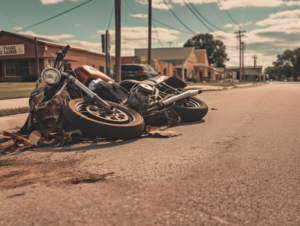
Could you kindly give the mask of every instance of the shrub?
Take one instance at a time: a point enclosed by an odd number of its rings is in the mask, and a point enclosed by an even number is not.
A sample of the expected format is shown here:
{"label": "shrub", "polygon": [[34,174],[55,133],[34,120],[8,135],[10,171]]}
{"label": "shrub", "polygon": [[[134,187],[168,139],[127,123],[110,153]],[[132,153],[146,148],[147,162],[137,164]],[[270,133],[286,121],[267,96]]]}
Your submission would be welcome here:
{"label": "shrub", "polygon": [[22,75],[23,81],[26,82],[36,82],[38,78],[37,75],[27,74],[29,75]]}

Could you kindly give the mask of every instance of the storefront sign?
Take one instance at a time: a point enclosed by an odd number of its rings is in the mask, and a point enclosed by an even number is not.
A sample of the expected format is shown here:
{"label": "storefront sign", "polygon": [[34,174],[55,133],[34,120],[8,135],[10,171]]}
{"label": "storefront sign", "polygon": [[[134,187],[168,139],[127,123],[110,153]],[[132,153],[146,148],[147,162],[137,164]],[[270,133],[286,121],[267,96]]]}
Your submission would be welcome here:
{"label": "storefront sign", "polygon": [[0,56],[11,55],[16,55],[25,54],[25,51],[24,44],[19,44],[21,45],[6,45],[0,46]]}

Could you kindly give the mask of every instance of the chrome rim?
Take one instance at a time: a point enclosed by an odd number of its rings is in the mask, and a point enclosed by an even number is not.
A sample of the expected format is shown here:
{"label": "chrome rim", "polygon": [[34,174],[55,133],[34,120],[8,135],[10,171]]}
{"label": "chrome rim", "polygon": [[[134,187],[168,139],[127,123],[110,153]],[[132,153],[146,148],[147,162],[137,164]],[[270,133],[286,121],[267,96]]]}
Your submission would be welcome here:
{"label": "chrome rim", "polygon": [[178,104],[177,103],[175,104],[181,106],[186,107],[199,107],[202,105],[200,103],[195,100],[191,99],[187,102],[183,102],[182,100],[182,102]]}
{"label": "chrome rim", "polygon": [[122,110],[115,107],[113,108],[112,113],[106,113],[103,108],[99,108],[99,107],[91,103],[82,102],[76,104],[76,110],[82,114],[88,117],[96,120],[99,121],[116,124],[123,124],[128,123],[134,121],[134,116],[129,113],[122,111]]}

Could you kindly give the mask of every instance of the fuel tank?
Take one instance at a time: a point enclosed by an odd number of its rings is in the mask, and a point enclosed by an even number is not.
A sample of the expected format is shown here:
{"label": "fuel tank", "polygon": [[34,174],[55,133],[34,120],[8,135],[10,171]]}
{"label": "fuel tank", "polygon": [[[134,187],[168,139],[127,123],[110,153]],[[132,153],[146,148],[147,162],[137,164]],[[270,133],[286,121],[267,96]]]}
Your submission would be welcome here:
{"label": "fuel tank", "polygon": [[78,67],[74,70],[76,74],[79,81],[85,85],[88,85],[92,80],[100,78],[106,82],[110,81],[113,82],[114,82],[114,80],[98,70],[90,66],[86,65],[83,65]]}

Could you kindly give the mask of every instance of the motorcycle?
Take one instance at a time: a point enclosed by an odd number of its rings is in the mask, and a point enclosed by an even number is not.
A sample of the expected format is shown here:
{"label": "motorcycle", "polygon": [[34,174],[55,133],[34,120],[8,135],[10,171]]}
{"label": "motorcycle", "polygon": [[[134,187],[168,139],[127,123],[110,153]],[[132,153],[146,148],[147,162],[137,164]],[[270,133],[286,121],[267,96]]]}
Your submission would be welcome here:
{"label": "motorcycle", "polygon": [[40,80],[38,80],[36,89],[31,93],[30,100],[30,115],[23,131],[27,130],[28,133],[34,130],[40,131],[43,138],[50,140],[52,133],[63,130],[62,135],[71,130],[78,129],[82,132],[91,136],[112,140],[125,139],[130,139],[138,137],[144,132],[145,123],[143,117],[133,110],[121,104],[104,100],[86,86],[93,80],[101,78],[103,80],[112,82],[113,80],[92,67],[86,66],[79,67],[74,70],[67,68],[64,62],[57,71],[56,67],[59,62],[63,60],[70,47],[69,45],[58,52],[53,68],[47,68],[42,71]]}
{"label": "motorcycle", "polygon": [[[163,93],[153,85],[141,84],[134,84],[135,87],[129,92],[123,87],[116,83],[110,78],[96,69],[92,67],[84,65],[79,67],[74,70],[70,68],[64,63],[60,64],[59,70],[55,69],[61,60],[62,62],[70,47],[69,45],[58,51],[54,67],[44,69],[39,80],[38,79],[36,89],[32,91],[29,102],[30,106],[30,113],[26,123],[20,132],[24,134],[31,134],[31,132],[36,130],[40,132],[44,145],[51,145],[55,143],[63,144],[57,140],[70,140],[71,134],[76,132],[86,134],[93,137],[104,138],[109,140],[128,139],[139,137],[144,133],[146,129],[145,125],[158,126],[164,125],[171,126],[174,122],[173,109],[174,103],[199,94],[201,91],[196,90],[184,91],[163,96]],[[163,115],[168,121],[161,121]]]}
{"label": "motorcycle", "polygon": [[[174,103],[172,106],[178,114],[181,119],[181,122],[189,122],[198,121],[202,119],[206,115],[208,111],[208,107],[205,102],[194,96],[203,92],[201,90],[195,92],[194,90],[186,91],[182,90],[187,86],[180,78],[175,77],[162,76],[160,75],[143,81],[131,80],[125,80],[120,83],[120,85],[130,92],[135,92],[136,87],[142,84],[148,85],[149,86],[154,87],[159,90],[159,97],[162,99],[168,99],[168,101]],[[194,93],[191,95],[189,94]]]}

